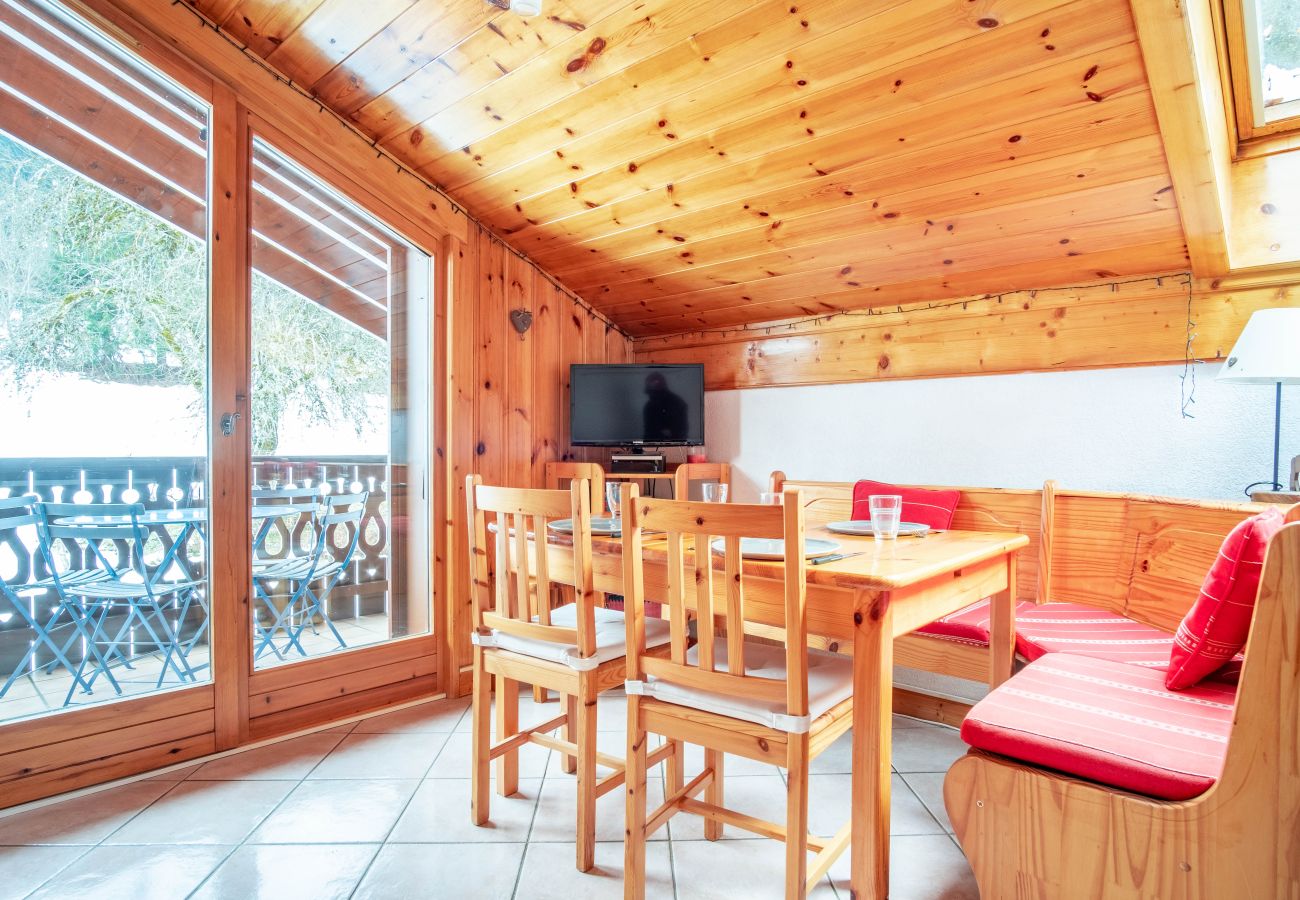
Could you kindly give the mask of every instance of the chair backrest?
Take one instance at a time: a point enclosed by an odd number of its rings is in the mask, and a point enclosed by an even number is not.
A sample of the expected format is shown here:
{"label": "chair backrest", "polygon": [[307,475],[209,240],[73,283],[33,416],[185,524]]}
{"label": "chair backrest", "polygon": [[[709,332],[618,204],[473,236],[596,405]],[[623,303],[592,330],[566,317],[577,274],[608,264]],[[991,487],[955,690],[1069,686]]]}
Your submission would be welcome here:
{"label": "chair backrest", "polygon": [[599,464],[586,462],[548,462],[545,466],[545,487],[554,490],[569,488],[575,479],[586,479],[590,484],[590,508],[592,516],[599,515],[605,504],[605,472]]}
{"label": "chair backrest", "polygon": [[[54,566],[53,545],[58,542],[70,543],[90,552],[89,558],[83,558],[83,568],[101,568],[112,580],[120,580],[128,571],[140,576],[147,587],[153,581],[147,569],[144,554],[148,531],[138,520],[146,513],[142,504],[85,504],[44,502],[40,508],[41,525],[50,553],[51,571],[57,585],[62,586],[61,578],[69,573]],[[105,543],[112,543],[117,549],[118,559],[110,559],[105,549]]]}
{"label": "chair backrest", "polygon": [[317,487],[275,488],[255,488],[252,492],[253,503],[258,506],[273,507],[284,510],[284,516],[293,512],[306,513],[315,513],[326,498],[319,486]]}
{"label": "chair backrest", "polygon": [[731,468],[729,463],[683,463],[674,470],[674,498],[681,500],[689,500],[690,484],[694,481],[714,481],[727,485],[730,489],[731,479]]}
{"label": "chair backrest", "polygon": [[[805,578],[803,497],[798,491],[786,490],[783,505],[725,504],[643,498],[634,484],[622,487],[624,588],[627,635],[627,680],[638,681],[650,676],[724,695],[784,705],[788,717],[808,716],[806,589]],[[773,539],[783,542],[785,555],[783,594],[785,626],[786,679],[745,675],[745,590],[741,544],[742,537]],[[671,632],[669,659],[646,656],[643,534],[647,530],[666,534],[668,581],[666,598]],[[698,622],[697,664],[688,662],[687,616],[692,609]],[[719,671],[712,635],[725,633],[727,671]],[[722,553],[712,550],[714,539],[722,539]]]}
{"label": "chair backrest", "polygon": [[[961,496],[953,516],[952,529],[966,531],[1013,531],[1029,536],[1030,546],[1016,555],[1017,589],[1021,599],[1045,602],[1039,575],[1045,561],[1042,527],[1045,504],[1044,491],[960,486],[907,485],[913,487],[958,490]],[[801,481],[788,479],[779,469],[770,476],[768,490],[776,492],[797,488],[803,494],[808,525],[820,525],[852,518],[852,497],[854,482]]]}
{"label": "chair backrest", "polygon": [[[595,600],[591,534],[591,488],[588,479],[574,478],[568,490],[508,488],[482,485],[481,475],[469,475],[466,484],[469,536],[469,566],[475,630],[485,635],[494,630],[517,637],[549,641],[578,648],[579,657],[595,655]],[[567,574],[572,577],[577,605],[576,628],[551,625],[549,599],[551,583],[567,583],[551,577],[551,558],[547,551],[550,522],[566,518],[572,521],[572,565]],[[492,587],[490,568],[495,569],[495,591]],[[529,549],[530,532],[534,538],[535,551]]]}
{"label": "chair backrest", "polygon": [[31,529],[29,538],[35,538],[38,548],[36,557],[32,558],[33,567],[40,560],[47,568],[51,568],[48,552],[48,542],[43,532],[43,522],[40,516],[38,502],[28,497],[0,498],[0,544],[8,544],[18,565],[13,578],[0,577],[0,591],[15,605],[20,602],[15,592],[21,589],[27,582],[39,579],[39,574],[27,567],[28,556],[27,551],[29,545],[19,533],[19,529]]}
{"label": "chair backrest", "polygon": [[[322,512],[318,513],[316,543],[311,568],[313,574],[333,559],[333,551],[343,549],[343,555],[338,561],[341,565],[339,572],[350,563],[359,544],[369,491],[364,491],[354,494],[335,494],[326,496]],[[339,547],[336,539],[339,528],[347,529],[346,547]]]}

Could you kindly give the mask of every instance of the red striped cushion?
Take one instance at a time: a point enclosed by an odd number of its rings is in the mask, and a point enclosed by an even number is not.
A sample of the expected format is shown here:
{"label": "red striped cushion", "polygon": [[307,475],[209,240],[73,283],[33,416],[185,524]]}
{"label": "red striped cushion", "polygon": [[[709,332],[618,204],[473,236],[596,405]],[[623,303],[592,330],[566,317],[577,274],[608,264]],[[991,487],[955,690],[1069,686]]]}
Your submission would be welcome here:
{"label": "red striped cushion", "polygon": [[1176,690],[1189,688],[1227,664],[1244,648],[1249,631],[1267,545],[1284,523],[1284,516],[1277,508],[1271,508],[1240,523],[1228,534],[1206,576],[1196,602],[1180,624],[1169,658],[1166,686]]}
{"label": "red striped cushion", "polygon": [[854,520],[870,520],[869,499],[871,495],[898,495],[902,497],[901,521],[924,524],[937,529],[947,529],[951,527],[954,511],[960,499],[960,492],[955,490],[935,490],[900,486],[869,480],[859,480],[854,484],[852,514]]}
{"label": "red striped cushion", "polygon": [[[989,600],[982,600],[920,628],[916,632],[931,637],[943,638],[987,645],[989,641],[991,612]],[[1036,608],[1032,602],[1023,601],[1017,604],[1017,626],[1021,616]]]}
{"label": "red striped cushion", "polygon": [[1081,604],[1060,602],[1044,604],[1017,614],[1017,653],[1032,661],[1048,653],[1067,653],[1127,663],[1153,669],[1164,670],[1174,638],[1170,633],[1138,622],[1117,613]]}
{"label": "red striped cushion", "polygon": [[1232,722],[1235,691],[1230,685],[1207,683],[1183,692],[1171,692],[1164,686],[1162,673],[1116,662],[1056,652],[1034,662],[978,703],[964,721],[960,735],[970,746],[1126,790],[1168,800],[1184,800],[1203,794],[1220,776]]}

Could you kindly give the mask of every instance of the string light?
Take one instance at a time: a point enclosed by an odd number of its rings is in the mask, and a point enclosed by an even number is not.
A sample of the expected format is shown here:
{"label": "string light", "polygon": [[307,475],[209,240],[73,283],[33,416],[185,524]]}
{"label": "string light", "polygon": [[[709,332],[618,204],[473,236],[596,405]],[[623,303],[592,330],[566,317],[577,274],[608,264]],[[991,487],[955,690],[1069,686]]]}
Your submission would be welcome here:
{"label": "string light", "polygon": [[181,8],[193,16],[201,29],[208,28],[279,83],[283,84],[318,107],[318,113],[328,113],[333,119],[376,151],[377,157],[393,163],[399,175],[406,175],[443,199],[455,214],[463,216],[481,230],[485,236],[521,260],[532,266],[561,293],[570,298],[574,305],[586,311],[588,318],[602,322],[606,331],[613,330],[630,340],[629,335],[619,326],[593,309],[576,294],[535,263],[525,254],[507,243],[488,226],[470,213],[437,185],[411,170],[399,159],[379,145],[378,138],[367,135],[345,118],[328,107],[318,98],[270,65],[237,38],[209,19],[199,10],[183,0],[172,0],[172,6]]}

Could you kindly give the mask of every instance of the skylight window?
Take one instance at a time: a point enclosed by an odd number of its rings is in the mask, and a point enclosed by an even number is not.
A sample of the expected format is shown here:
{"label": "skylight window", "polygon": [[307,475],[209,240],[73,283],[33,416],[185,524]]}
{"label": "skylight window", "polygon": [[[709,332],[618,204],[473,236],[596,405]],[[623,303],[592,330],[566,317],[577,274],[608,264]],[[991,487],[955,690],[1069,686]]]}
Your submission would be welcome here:
{"label": "skylight window", "polygon": [[1233,104],[1236,114],[1239,137],[1244,141],[1286,131],[1300,130],[1300,3],[1295,0],[1225,0],[1224,19],[1231,73]]}

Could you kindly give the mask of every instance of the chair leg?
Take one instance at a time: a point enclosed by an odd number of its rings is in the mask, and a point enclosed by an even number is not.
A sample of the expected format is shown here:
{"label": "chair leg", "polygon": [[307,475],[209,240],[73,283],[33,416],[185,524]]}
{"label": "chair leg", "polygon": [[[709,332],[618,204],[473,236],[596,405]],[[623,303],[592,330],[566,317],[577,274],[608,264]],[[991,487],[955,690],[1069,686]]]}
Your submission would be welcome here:
{"label": "chair leg", "polygon": [[[704,764],[706,769],[713,771],[713,779],[705,789],[705,802],[719,807],[724,806],[724,752],[705,747],[705,755]],[[706,818],[704,828],[706,840],[715,841],[721,839],[723,835],[723,823]]]}
{"label": "chair leg", "polygon": [[[501,741],[518,733],[519,693],[519,682],[497,674],[496,679],[496,740]],[[502,796],[510,796],[518,791],[518,768],[519,751],[516,747],[497,758],[497,792]]]}
{"label": "chair leg", "polygon": [[587,873],[594,865],[594,855],[596,816],[596,789],[598,780],[596,767],[597,713],[597,693],[593,676],[580,679],[578,696],[576,700],[577,712],[576,742],[579,749],[577,765],[577,869]]}
{"label": "chair leg", "polygon": [[643,900],[645,893],[645,875],[647,799],[646,754],[648,735],[641,726],[640,697],[628,696],[626,764],[625,775],[625,839],[624,892],[625,900]]}
{"label": "chair leg", "polygon": [[806,895],[807,886],[808,848],[807,844],[809,776],[808,735],[792,735],[787,750],[787,812],[785,850],[786,856],[786,900],[802,900]]}
{"label": "chair leg", "polygon": [[471,809],[472,819],[475,825],[484,825],[490,817],[490,756],[491,734],[490,722],[491,700],[491,676],[485,671],[482,656],[482,648],[474,647],[472,702],[472,783]]}
{"label": "chair leg", "polygon": [[672,740],[673,752],[665,761],[666,774],[665,795],[670,796],[684,787],[685,780],[684,743],[678,740]]}
{"label": "chair leg", "polygon": [[[577,697],[573,695],[567,695],[563,697],[566,707],[566,723],[564,727],[565,740],[577,743]],[[562,769],[565,773],[572,774],[577,771],[577,756],[565,754],[562,757]]]}

